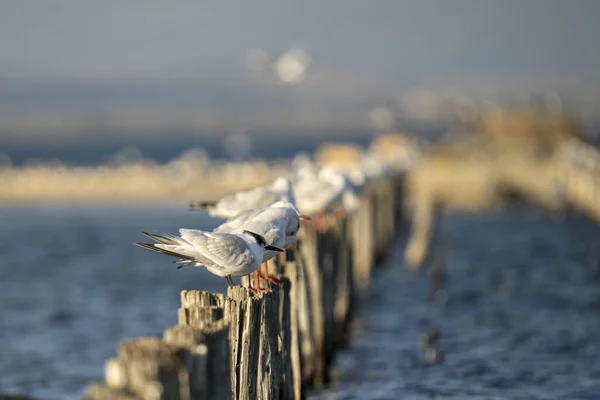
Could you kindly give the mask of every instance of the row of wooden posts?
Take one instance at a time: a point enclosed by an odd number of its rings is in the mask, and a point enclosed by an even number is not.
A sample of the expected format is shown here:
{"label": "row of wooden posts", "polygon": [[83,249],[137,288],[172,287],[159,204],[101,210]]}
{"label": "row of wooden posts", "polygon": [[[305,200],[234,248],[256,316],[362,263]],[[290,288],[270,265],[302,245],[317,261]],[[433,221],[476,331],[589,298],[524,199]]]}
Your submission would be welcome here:
{"label": "row of wooden posts", "polygon": [[328,373],[336,351],[348,344],[349,325],[354,315],[359,292],[369,283],[373,267],[384,260],[392,243],[396,226],[402,215],[401,178],[374,181],[365,191],[358,211],[349,217],[332,219],[328,229],[319,231],[304,224],[295,249],[281,254],[274,264],[281,284],[268,293],[251,293],[246,287],[238,286],[228,288],[227,296],[194,290],[182,290],[177,326],[166,328],[162,338],[146,337],[124,341],[119,345],[118,356],[106,361],[104,382],[90,384],[83,398],[89,400],[111,399],[115,400],[152,399],[170,400],[239,399],[302,399],[307,389],[326,385],[329,379]]}

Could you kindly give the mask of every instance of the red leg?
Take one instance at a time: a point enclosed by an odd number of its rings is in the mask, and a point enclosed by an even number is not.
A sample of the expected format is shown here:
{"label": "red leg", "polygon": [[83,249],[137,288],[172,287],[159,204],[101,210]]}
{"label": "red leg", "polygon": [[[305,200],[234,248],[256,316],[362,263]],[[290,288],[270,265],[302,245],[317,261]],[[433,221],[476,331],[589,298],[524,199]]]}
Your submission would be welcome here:
{"label": "red leg", "polygon": [[342,208],[338,208],[334,211],[334,215],[339,218],[344,218],[346,215],[346,210]]}
{"label": "red leg", "polygon": [[255,288],[253,288],[249,287],[249,290],[253,292],[267,292],[271,290],[269,289],[261,289],[260,286],[260,278],[261,276],[260,271],[260,267],[256,270],[255,277]]}
{"label": "red leg", "polygon": [[265,273],[266,274],[262,275],[262,278],[276,285],[279,285],[279,281],[278,280],[274,278],[269,276],[268,269],[268,262],[264,262],[263,264],[265,268]]}
{"label": "red leg", "polygon": [[326,226],[325,221],[325,217],[324,212],[325,211],[321,210],[316,214],[315,219],[315,225],[318,230],[325,230]]}

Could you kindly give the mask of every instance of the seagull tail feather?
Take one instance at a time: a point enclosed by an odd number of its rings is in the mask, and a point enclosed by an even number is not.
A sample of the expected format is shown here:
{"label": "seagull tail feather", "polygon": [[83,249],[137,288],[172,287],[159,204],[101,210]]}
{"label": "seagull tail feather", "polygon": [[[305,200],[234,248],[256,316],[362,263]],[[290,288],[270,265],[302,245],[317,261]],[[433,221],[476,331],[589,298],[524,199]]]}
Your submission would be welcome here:
{"label": "seagull tail feather", "polygon": [[171,245],[177,245],[181,243],[177,240],[177,238],[170,235],[163,235],[153,234],[146,232],[142,231],[143,234],[159,243]]}
{"label": "seagull tail feather", "polygon": [[185,263],[178,267],[178,269],[185,266],[189,266],[194,264],[195,262],[193,258],[187,255],[179,253],[169,250],[162,248],[157,247],[157,245],[148,243],[134,242],[134,245],[159,253],[178,258],[173,263]]}

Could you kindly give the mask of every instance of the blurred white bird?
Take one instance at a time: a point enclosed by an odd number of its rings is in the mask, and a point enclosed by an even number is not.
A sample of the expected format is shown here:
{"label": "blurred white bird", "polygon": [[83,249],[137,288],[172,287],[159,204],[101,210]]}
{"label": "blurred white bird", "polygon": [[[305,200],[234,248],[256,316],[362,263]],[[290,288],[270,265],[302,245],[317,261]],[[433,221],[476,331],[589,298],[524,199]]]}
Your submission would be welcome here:
{"label": "blurred white bird", "polygon": [[172,235],[160,235],[141,232],[159,243],[155,244],[136,242],[134,244],[143,248],[178,258],[173,263],[180,263],[178,269],[184,267],[206,267],[208,271],[218,276],[224,277],[230,286],[235,286],[231,278],[247,275],[255,271],[261,264],[265,250],[282,253],[283,249],[267,244],[266,239],[261,235],[251,231],[244,230],[240,233],[233,234],[229,233],[214,233],[191,229],[179,229],[180,237]]}
{"label": "blurred white bird", "polygon": [[345,175],[331,168],[326,167],[316,170],[310,168],[303,168],[297,171],[297,179],[294,183],[296,199],[296,205],[308,215],[314,215],[317,227],[324,228],[324,223],[323,216],[326,211],[332,211],[339,215],[344,215],[355,211],[359,205],[359,199],[354,189]]}
{"label": "blurred white bird", "polygon": [[255,210],[265,208],[278,201],[287,201],[294,204],[296,200],[290,179],[279,177],[271,184],[267,186],[260,186],[247,191],[239,192],[222,198],[217,201],[195,201],[190,204],[191,209],[202,208],[207,209],[209,215],[226,219],[234,217],[239,213],[246,210]]}
{"label": "blurred white bird", "polygon": [[[285,201],[279,201],[266,208],[257,210],[247,210],[240,213],[233,218],[220,225],[212,232],[219,233],[238,233],[247,230],[257,233],[265,237],[267,244],[279,248],[287,248],[296,240],[300,227],[300,220],[310,220],[311,218],[301,213],[292,203]],[[276,280],[269,276],[268,269],[268,261],[276,256],[277,252],[272,250],[266,249],[262,260],[265,267],[265,274],[263,278],[278,285]],[[256,269],[256,289],[259,289],[259,285],[260,269]]]}

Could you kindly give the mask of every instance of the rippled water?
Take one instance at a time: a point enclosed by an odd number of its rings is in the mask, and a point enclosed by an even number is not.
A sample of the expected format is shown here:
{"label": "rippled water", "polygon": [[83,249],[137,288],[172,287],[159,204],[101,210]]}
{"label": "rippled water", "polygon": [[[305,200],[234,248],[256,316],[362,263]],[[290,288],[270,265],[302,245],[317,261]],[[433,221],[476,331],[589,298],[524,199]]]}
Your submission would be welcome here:
{"label": "rippled water", "polygon": [[223,291],[227,287],[225,281],[200,269],[176,269],[169,258],[133,246],[131,242],[145,239],[140,230],[175,232],[178,227],[209,227],[216,222],[202,213],[181,209],[84,208],[68,209],[5,209],[0,212],[0,301],[1,306],[0,331],[0,392],[15,392],[26,393],[44,399],[65,399],[81,393],[90,379],[102,378],[104,359],[114,354],[119,340],[146,335],[161,335],[164,328],[177,323],[176,311],[179,306],[179,292],[183,289],[199,288],[214,291]]}
{"label": "rippled water", "polygon": [[[350,347],[337,357],[338,378],[332,388],[311,394],[313,399],[596,399],[600,398],[600,272],[589,246],[600,240],[600,229],[582,219],[557,220],[529,211],[515,210],[510,213],[482,217],[460,216],[444,218],[442,231],[451,250],[446,259],[446,304],[431,302],[429,272],[412,273],[399,265],[402,246],[397,246],[387,268],[378,269],[368,295],[363,299],[360,320],[362,327],[353,336]],[[139,230],[174,232],[179,227],[211,227],[216,221],[182,207],[161,209],[99,208],[0,209],[0,392],[24,392],[43,399],[65,399],[81,393],[89,380],[101,378],[105,359],[114,354],[119,340],[146,335],[160,335],[167,326],[175,324],[180,290],[194,288],[223,292],[226,282],[199,269],[176,270],[168,258],[135,247],[130,243],[143,238]],[[440,348],[446,357],[442,364],[429,363],[418,345],[420,335],[434,325],[441,330]]]}
{"label": "rippled water", "polygon": [[[432,275],[427,271],[412,273],[400,266],[401,248],[397,248],[388,268],[378,271],[362,310],[362,331],[354,335],[350,348],[338,357],[339,380],[333,388],[315,393],[311,399],[600,399],[600,273],[594,249],[600,238],[599,228],[582,218],[571,218],[567,221],[556,220],[530,211],[515,210],[511,213],[481,217],[467,216],[446,217],[442,223],[443,242],[451,250],[446,258],[446,303],[431,301]],[[420,335],[435,326],[442,332],[439,347],[445,357],[444,363],[429,362],[419,344]]]}

